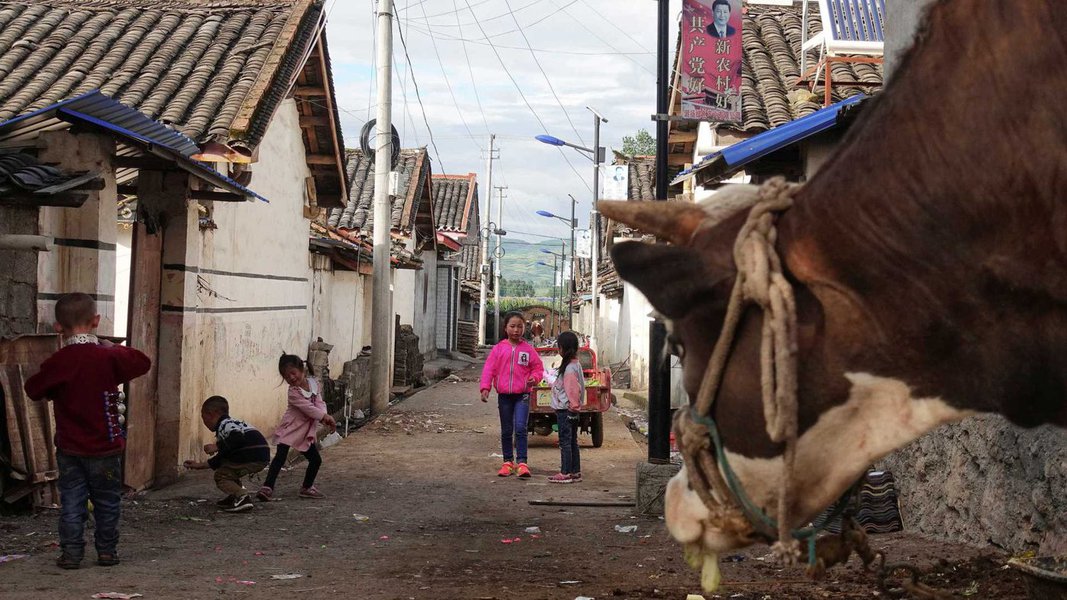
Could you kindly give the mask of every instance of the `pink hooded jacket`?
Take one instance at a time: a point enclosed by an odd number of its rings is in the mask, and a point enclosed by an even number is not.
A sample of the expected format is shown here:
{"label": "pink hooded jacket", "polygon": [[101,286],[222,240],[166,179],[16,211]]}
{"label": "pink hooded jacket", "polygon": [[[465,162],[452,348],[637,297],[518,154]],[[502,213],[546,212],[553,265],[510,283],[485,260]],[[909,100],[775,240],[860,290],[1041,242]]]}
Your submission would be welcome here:
{"label": "pink hooded jacket", "polygon": [[306,391],[297,386],[290,386],[288,392],[288,407],[273,434],[273,443],[278,444],[284,444],[300,452],[307,451],[316,439],[318,423],[327,413],[326,405],[321,396],[319,382],[314,377],[308,377],[310,391]]}
{"label": "pink hooded jacket", "polygon": [[525,340],[514,346],[508,339],[504,339],[492,348],[483,368],[480,384],[480,390],[490,390],[493,386],[499,394],[516,394],[527,393],[531,386],[530,381],[540,382],[543,376],[543,364],[536,350]]}

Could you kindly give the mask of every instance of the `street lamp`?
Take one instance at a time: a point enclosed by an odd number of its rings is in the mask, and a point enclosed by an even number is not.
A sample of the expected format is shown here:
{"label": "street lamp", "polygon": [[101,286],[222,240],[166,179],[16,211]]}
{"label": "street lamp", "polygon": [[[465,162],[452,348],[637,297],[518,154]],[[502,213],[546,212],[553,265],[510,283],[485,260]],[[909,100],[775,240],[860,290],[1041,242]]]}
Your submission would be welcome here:
{"label": "street lamp", "polygon": [[548,267],[550,266],[553,270],[552,297],[551,301],[552,303],[552,310],[553,314],[552,325],[550,325],[550,335],[552,331],[551,327],[554,327],[558,329],[559,323],[559,312],[557,311],[556,300],[557,269],[555,257],[554,258],[554,263],[551,265],[543,261],[537,261],[537,265]]}
{"label": "street lamp", "polygon": [[[593,205],[590,217],[591,257],[591,293],[592,297],[591,318],[592,322],[589,338],[590,348],[597,349],[596,339],[598,303],[598,277],[599,215],[595,205],[599,199],[599,184],[600,166],[604,159],[604,149],[600,147],[600,124],[609,122],[594,109],[587,106],[586,108],[594,115],[594,137],[592,149],[571,143],[546,134],[535,136],[538,141],[553,146],[567,146],[585,153],[592,161],[594,166],[593,177]],[[573,276],[573,262],[572,264],[572,278]]]}

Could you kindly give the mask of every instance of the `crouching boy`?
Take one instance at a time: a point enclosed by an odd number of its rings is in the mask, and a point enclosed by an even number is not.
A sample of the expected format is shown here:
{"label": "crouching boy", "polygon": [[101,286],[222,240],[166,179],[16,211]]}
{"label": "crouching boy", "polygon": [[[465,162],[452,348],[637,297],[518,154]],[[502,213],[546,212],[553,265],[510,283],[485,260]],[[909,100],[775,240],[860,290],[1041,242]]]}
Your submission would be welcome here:
{"label": "crouching boy", "polygon": [[201,411],[202,420],[205,426],[216,433],[216,443],[205,445],[204,452],[215,455],[205,462],[187,460],[184,464],[187,469],[215,469],[214,479],[217,486],[227,496],[216,503],[225,512],[242,512],[252,510],[253,503],[242,483],[242,477],[258,473],[268,466],[269,458],[269,447],[263,435],[255,428],[230,416],[228,402],[223,396],[212,396],[203,403]]}

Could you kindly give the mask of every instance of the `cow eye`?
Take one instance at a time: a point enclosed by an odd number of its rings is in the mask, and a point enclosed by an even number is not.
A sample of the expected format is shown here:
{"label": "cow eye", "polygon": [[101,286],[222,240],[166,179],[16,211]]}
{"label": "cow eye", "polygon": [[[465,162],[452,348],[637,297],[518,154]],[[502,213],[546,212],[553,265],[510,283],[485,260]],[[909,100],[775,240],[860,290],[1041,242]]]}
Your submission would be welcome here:
{"label": "cow eye", "polygon": [[679,359],[684,358],[684,347],[678,337],[672,334],[667,336],[666,342],[670,353],[679,357]]}

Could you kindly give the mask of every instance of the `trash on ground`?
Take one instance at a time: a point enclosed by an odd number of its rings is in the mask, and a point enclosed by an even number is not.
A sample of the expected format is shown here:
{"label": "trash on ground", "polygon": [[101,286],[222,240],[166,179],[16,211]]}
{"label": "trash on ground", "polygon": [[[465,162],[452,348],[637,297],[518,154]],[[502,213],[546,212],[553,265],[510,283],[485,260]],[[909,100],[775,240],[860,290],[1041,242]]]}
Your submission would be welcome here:
{"label": "trash on ground", "polygon": [[143,597],[143,595],[139,593],[130,593],[108,592],[101,592],[92,595],[91,598],[98,599],[125,600],[129,600],[135,598]]}
{"label": "trash on ground", "polygon": [[379,537],[379,541],[380,540],[386,541],[390,539],[389,536],[385,535],[383,535]]}
{"label": "trash on ground", "polygon": [[516,537],[514,538],[505,538],[500,541],[505,544],[517,543],[521,542],[521,538],[520,537]]}
{"label": "trash on ground", "polygon": [[342,438],[339,433],[335,431],[325,436],[320,443],[322,449],[328,448],[340,442]]}
{"label": "trash on ground", "polygon": [[528,534],[537,534],[541,533],[541,531],[539,527],[535,526],[530,526],[532,527],[527,527],[524,531]]}
{"label": "trash on ground", "polygon": [[271,576],[271,579],[280,580],[289,580],[296,579],[304,577],[304,575],[300,573],[288,573],[284,574],[276,574]]}
{"label": "trash on ground", "polygon": [[616,532],[623,533],[632,533],[638,530],[638,525],[615,525],[614,528]]}
{"label": "trash on ground", "polygon": [[351,417],[357,420],[361,420],[366,418],[364,413],[362,409],[357,409],[352,413]]}
{"label": "trash on ground", "polygon": [[733,554],[722,558],[722,562],[741,562],[747,559],[745,556],[738,554]]}
{"label": "trash on ground", "polygon": [[13,554],[11,555],[6,555],[0,556],[0,564],[28,557],[30,555],[24,554]]}
{"label": "trash on ground", "polygon": [[242,585],[250,586],[255,585],[256,581],[246,580],[237,580],[236,583]]}
{"label": "trash on ground", "polygon": [[494,453],[493,452],[489,453],[489,455],[490,458],[503,458],[503,455],[498,453]]}
{"label": "trash on ground", "polygon": [[573,585],[580,584],[581,582],[577,580],[567,580],[565,581],[559,581],[560,585]]}
{"label": "trash on ground", "polygon": [[370,517],[368,516],[357,513],[353,513],[353,518],[358,522],[366,522],[370,520]]}
{"label": "trash on ground", "polygon": [[582,596],[578,596],[573,600],[594,600],[596,599],[592,597]]}
{"label": "trash on ground", "polygon": [[688,594],[685,600],[705,600],[705,597],[703,595],[695,594]]}

